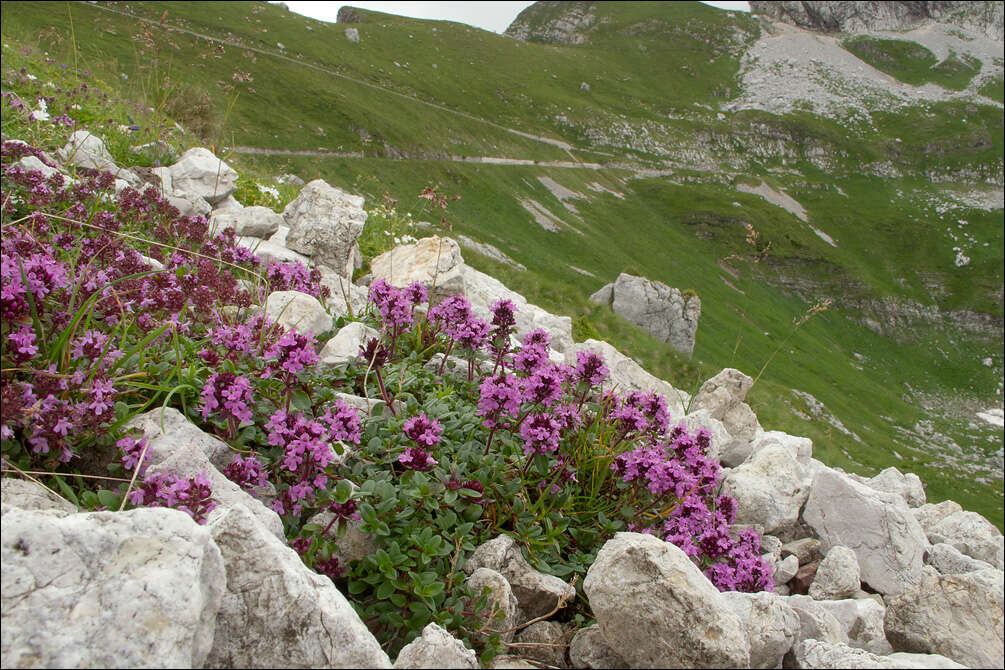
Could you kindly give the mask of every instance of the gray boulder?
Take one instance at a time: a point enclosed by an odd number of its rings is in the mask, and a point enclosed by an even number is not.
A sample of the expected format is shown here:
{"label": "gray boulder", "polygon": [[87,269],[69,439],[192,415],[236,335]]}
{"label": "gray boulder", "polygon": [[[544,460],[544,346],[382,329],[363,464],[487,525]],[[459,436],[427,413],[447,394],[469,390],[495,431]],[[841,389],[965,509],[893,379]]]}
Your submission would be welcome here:
{"label": "gray boulder", "polygon": [[932,566],[942,574],[961,574],[994,568],[990,564],[976,559],[962,553],[955,546],[945,543],[935,543],[929,553],[927,564]]}
{"label": "gray boulder", "polygon": [[283,216],[266,207],[260,206],[251,206],[246,208],[234,209],[218,209],[213,212],[210,218],[210,229],[212,235],[227,228],[233,228],[238,236],[245,236],[266,239],[276,233],[284,221]]}
{"label": "gray boulder", "polygon": [[897,595],[886,597],[887,611],[885,622],[886,637],[897,651],[940,654],[969,667],[1005,667],[1005,636],[1003,632],[1003,574],[1001,570],[989,570],[957,575],[941,575],[927,566],[919,583]]}
{"label": "gray boulder", "polygon": [[948,543],[964,554],[978,560],[986,562],[999,569],[1003,569],[1003,542],[1005,538],[997,528],[981,515],[968,511],[959,511],[948,516],[934,525],[928,533],[931,543]]}
{"label": "gray boulder", "polygon": [[286,245],[289,249],[311,257],[316,264],[345,277],[351,277],[354,267],[354,250],[368,215],[363,209],[364,199],[331,186],[318,178],[304,186],[297,198],[288,204],[282,215],[290,229],[286,239]]}
{"label": "gray boulder", "polygon": [[584,589],[606,643],[632,667],[647,668],[668,667],[749,667],[750,647],[746,630],[723,596],[679,548],[650,535],[618,532],[599,552],[584,581]]}
{"label": "gray boulder", "polygon": [[200,197],[213,206],[221,202],[236,191],[237,172],[213,154],[210,150],[200,147],[195,147],[183,153],[179,160],[169,168],[171,188],[164,190],[176,196]]}
{"label": "gray boulder", "polygon": [[735,498],[738,505],[736,522],[744,524],[760,524],[766,534],[790,528],[797,523],[801,509],[809,494],[810,481],[801,465],[791,456],[789,451],[780,445],[774,444],[761,449],[740,465],[730,471],[723,480],[722,492]]}
{"label": "gray boulder", "polygon": [[80,513],[61,517],[59,512],[39,512],[10,508],[3,516],[2,551],[3,610],[1,631],[3,667],[204,667],[211,647],[225,579],[223,559],[208,530],[180,511],[162,508],[145,508],[121,512]]}
{"label": "gray boulder", "polygon": [[8,507],[21,509],[27,511],[44,511],[52,513],[57,516],[64,516],[78,512],[77,507],[51,490],[35,482],[12,477],[3,477],[0,486],[0,502],[5,510]]}
{"label": "gray boulder", "polygon": [[573,667],[594,669],[617,668],[629,667],[627,663],[607,644],[600,629],[599,625],[595,624],[578,630],[572,637],[569,648],[569,658]]}
{"label": "gray boulder", "polygon": [[[693,353],[695,336],[701,311],[701,300],[695,295],[688,295],[659,281],[621,273],[608,291],[606,286],[590,297],[591,301],[610,305],[613,311],[648,332],[656,339],[666,343],[679,352],[689,356]],[[603,300],[609,296],[609,301]]]}
{"label": "gray boulder", "polygon": [[833,614],[821,605],[821,601],[816,601],[806,596],[793,595],[783,597],[785,601],[798,616],[799,624],[795,631],[795,639],[794,644],[804,640],[815,639],[833,643],[848,643],[848,636],[844,627]]}
{"label": "gray boulder", "polygon": [[[703,384],[695,397],[691,406],[692,411],[706,409],[712,417],[721,421],[728,432],[735,439],[751,442],[761,429],[756,417],[751,409],[744,401],[747,393],[753,384],[753,379],[739,371],[731,368],[726,368]],[[731,467],[738,465],[740,461],[725,463]]]}
{"label": "gray boulder", "polygon": [[351,322],[340,329],[335,336],[326,343],[319,354],[321,365],[338,366],[344,365],[357,358],[361,346],[371,339],[379,337],[379,332],[361,322]]}
{"label": "gray boulder", "polygon": [[833,669],[837,670],[867,668],[880,668],[884,669],[911,668],[927,669],[942,668],[966,668],[949,659],[935,654],[892,654],[888,656],[879,655],[841,643],[830,643],[822,640],[808,639],[795,645],[793,651],[794,667],[801,668]]}
{"label": "gray boulder", "polygon": [[807,537],[785,543],[781,548],[781,557],[795,556],[797,558],[799,565],[805,565],[823,558],[823,554],[821,551],[821,543],[819,539]]}
{"label": "gray boulder", "polygon": [[451,668],[480,668],[475,652],[467,648],[447,631],[435,623],[430,623],[423,630],[420,636],[402,648],[392,667],[396,669]]}
{"label": "gray boulder", "polygon": [[502,574],[509,583],[516,598],[523,615],[530,619],[549,614],[559,603],[569,603],[575,596],[575,588],[557,577],[541,573],[532,567],[524,558],[519,547],[513,538],[507,535],[499,536],[479,546],[466,561],[463,569],[469,576],[479,568],[488,568]]}
{"label": "gray boulder", "polygon": [[899,495],[880,492],[854,481],[849,477],[836,471],[826,468],[818,471],[814,478],[802,518],[819,535],[824,552],[835,545],[843,545],[854,551],[857,556],[862,580],[880,593],[895,595],[919,583],[924,554],[929,545],[924,533],[905,502]]}
{"label": "gray boulder", "polygon": [[864,483],[877,490],[900,495],[911,508],[916,508],[925,504],[926,498],[923,485],[919,477],[913,473],[902,474],[896,467],[889,467]]}
{"label": "gray boulder", "polygon": [[291,329],[301,333],[310,333],[314,335],[318,335],[331,329],[332,319],[318,299],[311,295],[297,291],[274,291],[268,295],[264,307],[264,314],[269,320],[277,322],[286,329]]}
{"label": "gray boulder", "polygon": [[292,667],[354,667],[391,668],[390,660],[351,605],[326,576],[319,575],[307,568],[296,553],[264,527],[243,506],[235,506],[210,524],[210,529],[226,564],[226,589],[218,615],[213,647],[207,662],[208,667],[248,667],[269,668]]}
{"label": "gray boulder", "polygon": [[808,466],[812,456],[812,442],[811,438],[793,436],[780,431],[764,431],[756,435],[749,447],[749,452],[753,454],[770,445],[778,445],[786,449],[794,459],[804,467]]}
{"label": "gray boulder", "polygon": [[809,596],[817,600],[838,600],[854,597],[860,589],[860,572],[858,560],[855,552],[844,546],[837,545],[830,548],[817,570],[809,589]]}
{"label": "gray boulder", "polygon": [[400,245],[372,259],[370,263],[373,279],[382,278],[392,285],[401,288],[415,282],[423,284],[430,293],[430,304],[435,305],[451,295],[465,294],[464,263],[458,243],[451,238],[435,236],[420,239],[414,243]]}
{"label": "gray boulder", "polygon": [[754,593],[732,592],[724,592],[723,596],[746,630],[750,646],[750,668],[778,668],[785,654],[790,650],[800,626],[798,614],[787,603],[785,598],[766,592]]}
{"label": "gray boulder", "polygon": [[500,639],[504,642],[509,642],[513,639],[515,627],[521,623],[521,616],[517,600],[509,583],[503,575],[494,570],[482,567],[474,570],[466,580],[467,585],[473,590],[476,596],[481,594],[484,589],[488,589],[487,604],[490,612],[502,614],[489,624],[489,628],[500,631]]}

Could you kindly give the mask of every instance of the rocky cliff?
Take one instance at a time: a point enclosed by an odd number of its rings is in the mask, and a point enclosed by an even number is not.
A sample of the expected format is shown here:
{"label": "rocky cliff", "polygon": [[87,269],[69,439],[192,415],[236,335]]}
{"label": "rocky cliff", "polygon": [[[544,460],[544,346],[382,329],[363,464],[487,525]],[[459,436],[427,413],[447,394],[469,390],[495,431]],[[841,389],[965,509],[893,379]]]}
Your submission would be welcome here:
{"label": "rocky cliff", "polygon": [[995,2],[941,1],[839,2],[807,0],[774,2],[760,1],[750,1],[751,12],[807,29],[823,32],[864,32],[872,30],[902,30],[911,29],[929,21],[949,22],[979,30],[992,39],[1001,40],[1003,36],[1003,4]]}

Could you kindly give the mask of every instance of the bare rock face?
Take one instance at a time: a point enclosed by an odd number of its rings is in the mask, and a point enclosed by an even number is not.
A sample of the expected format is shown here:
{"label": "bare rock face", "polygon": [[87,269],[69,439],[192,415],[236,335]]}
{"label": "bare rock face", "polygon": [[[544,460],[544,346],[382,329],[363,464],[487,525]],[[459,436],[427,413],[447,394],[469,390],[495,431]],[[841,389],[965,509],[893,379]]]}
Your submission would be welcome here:
{"label": "bare rock face", "polygon": [[863,32],[873,30],[904,30],[914,28],[925,22],[949,20],[978,29],[993,39],[1001,40],[1003,33],[1003,16],[1001,3],[992,2],[928,1],[920,2],[908,1],[873,2],[867,1],[840,2],[811,0],[771,2],[754,1],[750,3],[752,13],[762,15],[803,28],[823,32]]}
{"label": "bare rock face", "polygon": [[447,631],[435,623],[430,623],[422,630],[422,635],[403,647],[392,667],[397,669],[414,668],[479,668],[476,652],[467,648]]}
{"label": "bare rock face", "polygon": [[[727,368],[703,383],[692,405],[692,411],[705,408],[712,417],[721,421],[730,435],[735,439],[750,441],[762,430],[756,416],[748,405],[744,401],[747,393],[753,385],[753,379],[736,369]],[[742,460],[726,462],[731,467],[739,464],[749,453],[749,449],[745,454],[738,450],[736,456]]]}
{"label": "bare rock face", "polygon": [[[589,30],[596,20],[592,3],[582,2],[557,2],[546,1],[535,3],[521,12],[503,34],[520,40],[556,44],[581,44],[587,41]],[[539,22],[541,16],[551,17],[549,21]]]}
{"label": "bare rock face", "polygon": [[509,642],[513,639],[514,633],[513,629],[520,624],[521,615],[517,600],[509,583],[503,575],[494,570],[482,567],[473,571],[466,581],[467,585],[479,596],[484,589],[488,588],[487,604],[491,611],[500,612],[502,617],[498,619],[489,627],[505,632],[500,633],[500,639],[504,642]]}
{"label": "bare rock face", "polygon": [[2,655],[4,667],[204,667],[213,642],[216,618],[225,582],[224,563],[209,531],[178,509],[146,508],[120,512],[97,512],[60,516],[60,512],[37,512],[8,507],[3,516],[2,553],[3,608],[2,621]]}
{"label": "bare rock face", "polygon": [[785,654],[790,650],[800,626],[799,617],[787,602],[786,598],[765,592],[756,593],[724,592],[724,596],[735,614],[739,617],[747,632],[750,645],[750,668],[779,668]]}
{"label": "bare rock face", "polygon": [[650,535],[618,532],[599,552],[584,581],[584,589],[606,643],[633,668],[688,667],[750,667],[750,645],[747,631],[723,595],[707,579],[681,549]]}
{"label": "bare rock face", "polygon": [[966,511],[960,511],[948,516],[935,525],[928,533],[931,542],[950,544],[962,553],[975,559],[991,564],[999,569],[1003,569],[1003,535],[994,525],[977,513]]}
{"label": "bare rock face", "polygon": [[346,277],[351,277],[354,266],[354,250],[368,215],[363,209],[364,199],[331,186],[318,178],[304,186],[297,198],[287,205],[283,213],[286,224],[291,227],[285,242],[289,249],[311,257],[314,263]]}
{"label": "bare rock face", "polygon": [[877,491],[829,468],[823,468],[816,473],[803,513],[803,519],[819,535],[824,551],[836,545],[842,545],[854,551],[858,559],[862,580],[880,593],[895,595],[919,584],[924,553],[930,546],[924,533],[902,497]]}
{"label": "bare rock face", "polygon": [[648,332],[656,339],[668,343],[676,350],[688,356],[693,353],[695,336],[701,311],[701,300],[695,295],[685,295],[679,290],[657,281],[622,273],[608,290],[607,285],[590,297],[593,302],[600,302],[609,297],[612,310]]}
{"label": "bare rock face", "polygon": [[463,272],[464,263],[459,246],[454,239],[436,236],[420,239],[417,243],[400,245],[370,260],[373,278],[383,278],[393,286],[403,288],[416,281],[422,283],[430,292],[430,304],[436,304],[449,296],[465,293],[465,282]]}
{"label": "bare rock face", "polygon": [[509,583],[523,613],[527,618],[533,618],[550,613],[561,600],[568,602],[575,597],[575,589],[558,577],[541,573],[532,567],[523,556],[519,547],[511,536],[504,535],[499,536],[479,546],[468,559],[464,566],[465,573],[471,574],[479,568],[485,567],[502,574]]}
{"label": "bare rock face", "polygon": [[242,506],[235,506],[211,524],[211,531],[226,565],[226,589],[218,615],[213,649],[207,662],[208,667],[358,667],[387,668],[391,666],[389,659],[349,602],[327,577],[319,575],[305,566],[295,552],[271,533]]}
{"label": "bare rock face", "polygon": [[800,511],[808,496],[810,480],[803,468],[784,447],[776,444],[765,447],[743,463],[729,472],[724,478],[722,492],[735,498],[738,504],[737,523],[746,524],[760,524],[767,534],[793,527],[798,520]]}
{"label": "bare rock face", "polygon": [[236,190],[237,172],[217,157],[208,148],[196,147],[184,152],[180,159],[168,169],[171,181],[171,189],[166,190],[176,196],[201,198],[213,206],[222,202]]}
{"label": "bare rock face", "polygon": [[1003,572],[994,569],[958,575],[940,575],[927,566],[922,579],[918,585],[896,596],[886,598],[887,606],[885,629],[887,638],[896,650],[917,653],[934,653],[943,655],[969,667],[1005,667],[1005,653],[1003,629]]}

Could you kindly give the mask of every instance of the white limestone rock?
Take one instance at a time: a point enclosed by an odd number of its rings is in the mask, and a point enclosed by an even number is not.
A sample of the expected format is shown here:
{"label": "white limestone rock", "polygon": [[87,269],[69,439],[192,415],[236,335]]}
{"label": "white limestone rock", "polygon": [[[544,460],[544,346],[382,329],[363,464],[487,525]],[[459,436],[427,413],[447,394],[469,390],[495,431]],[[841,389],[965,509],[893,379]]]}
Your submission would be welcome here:
{"label": "white limestone rock", "polygon": [[947,516],[932,527],[928,534],[931,543],[946,543],[953,546],[962,553],[975,559],[986,562],[999,569],[1003,569],[1003,542],[1005,538],[997,528],[981,515],[968,511],[960,511]]}
{"label": "white limestone rock", "polygon": [[27,511],[44,511],[52,513],[58,516],[65,516],[79,512],[77,507],[73,504],[36,482],[12,477],[3,477],[0,486],[0,500],[4,510],[9,507],[21,509]]}
{"label": "white limestone rock", "polygon": [[819,536],[824,552],[835,545],[843,545],[854,551],[857,556],[862,580],[880,593],[895,595],[919,584],[924,554],[929,545],[924,533],[905,502],[899,495],[880,492],[854,481],[850,477],[825,467],[816,473],[803,513],[803,519]]}
{"label": "white limestone rock", "polygon": [[337,366],[344,365],[357,358],[361,346],[371,339],[379,337],[379,332],[361,322],[351,322],[340,329],[335,336],[326,343],[319,354],[320,365]]}
{"label": "white limestone rock", "polygon": [[278,515],[221,473],[237,455],[227,444],[200,430],[178,411],[172,408],[151,410],[134,418],[124,426],[127,430],[136,429],[147,437],[151,466],[147,469],[150,474],[161,471],[187,477],[205,473],[210,481],[214,499],[219,505],[207,515],[210,523],[227,513],[228,508],[240,505],[252,512],[258,520],[278,538],[284,538],[282,522]]}
{"label": "white limestone rock", "polygon": [[279,668],[286,667],[349,667],[390,668],[390,661],[351,605],[326,576],[319,575],[305,566],[296,552],[269,531],[243,506],[235,506],[209,525],[226,565],[226,590],[219,610],[212,650],[206,664],[213,668],[235,667]]}
{"label": "white limestone rock", "polygon": [[235,209],[220,209],[214,210],[210,218],[210,230],[212,235],[227,228],[233,228],[236,235],[266,239],[276,233],[284,221],[283,216],[266,207],[260,206],[252,206],[247,208]]}
{"label": "white limestone rock", "polygon": [[936,569],[942,574],[963,574],[993,568],[990,564],[973,558],[962,553],[953,545],[946,543],[937,543],[932,546],[927,563]]}
{"label": "white limestone rock", "polygon": [[[762,430],[752,410],[744,401],[747,393],[753,384],[753,379],[739,371],[731,368],[726,368],[703,384],[696,395],[692,404],[692,410],[705,409],[715,418],[721,421],[731,436],[735,439],[750,442]],[[724,462],[731,468],[743,461],[739,460]]]}
{"label": "white limestone rock", "polygon": [[211,205],[219,203],[235,192],[238,175],[231,167],[217,157],[208,149],[201,147],[195,147],[183,153],[179,160],[169,168],[171,187],[165,191],[177,196],[184,195],[199,197]]}
{"label": "white limestone rock", "polygon": [[778,668],[785,654],[790,650],[800,626],[799,617],[784,598],[767,592],[752,593],[734,592],[724,592],[723,595],[731,608],[745,627],[750,645],[750,668]]}
{"label": "white limestone rock", "polygon": [[332,319],[318,299],[311,295],[297,291],[274,291],[267,297],[264,308],[264,313],[271,321],[275,321],[285,328],[295,330],[299,333],[318,335],[331,329]]}
{"label": "white limestone rock", "polygon": [[701,302],[697,295],[688,295],[659,281],[621,273],[613,284],[611,306],[613,311],[644,330],[658,340],[667,343],[675,350],[687,356],[693,353],[695,337],[701,312]]}
{"label": "white limestone rock", "polygon": [[634,533],[617,533],[599,552],[584,581],[584,589],[595,617],[607,644],[632,667],[645,668],[672,667],[748,667],[750,663],[750,645],[746,630],[723,595],[708,580],[682,550],[653,536]]}
{"label": "white limestone rock", "polygon": [[286,237],[286,245],[289,249],[311,257],[316,264],[347,278],[352,276],[354,261],[354,250],[368,215],[363,209],[364,199],[360,196],[352,195],[317,178],[304,186],[297,198],[288,204],[282,215],[291,230]]}
{"label": "white limestone rock", "polygon": [[1005,636],[1003,632],[1003,572],[994,569],[957,575],[941,575],[927,566],[919,583],[897,595],[886,597],[887,611],[885,622],[886,637],[896,650],[917,653],[937,653],[970,667],[1005,667]]}
{"label": "white limestone rock", "polygon": [[844,546],[837,545],[830,547],[820,565],[809,588],[809,596],[816,600],[840,600],[854,597],[860,588],[860,571],[857,557],[854,551]]}
{"label": "white limestone rock", "polygon": [[729,472],[723,479],[722,492],[735,498],[738,505],[736,522],[744,524],[760,524],[766,533],[788,530],[797,523],[801,509],[809,494],[810,481],[803,468],[791,455],[789,451],[780,445],[774,444],[761,449],[740,465]]}
{"label": "white limestone rock", "polygon": [[896,467],[890,467],[883,470],[879,474],[864,483],[877,490],[900,495],[911,508],[917,508],[925,504],[926,498],[923,485],[919,477],[913,473],[902,474]]}
{"label": "white limestone rock", "polygon": [[420,636],[402,648],[392,667],[396,669],[447,668],[480,668],[475,652],[467,648],[447,631],[435,623],[430,623],[423,630]]}
{"label": "white limestone rock", "polygon": [[485,567],[502,574],[509,583],[516,598],[523,615],[530,619],[550,613],[560,602],[570,602],[575,596],[575,588],[557,577],[541,573],[532,567],[523,556],[519,547],[513,538],[507,535],[500,535],[495,538],[479,546],[465,562],[464,571],[470,575],[479,568]]}
{"label": "white limestone rock", "polygon": [[213,639],[225,579],[224,562],[208,530],[181,511],[163,508],[144,508],[121,512],[80,513],[61,517],[58,512],[40,512],[11,508],[3,516],[2,551],[3,606],[1,631],[3,667],[204,667]]}
{"label": "white limestone rock", "polygon": [[625,668],[629,665],[607,644],[600,629],[599,625],[595,624],[578,630],[572,637],[569,648],[569,658],[574,668],[587,668],[599,670],[610,668]]}

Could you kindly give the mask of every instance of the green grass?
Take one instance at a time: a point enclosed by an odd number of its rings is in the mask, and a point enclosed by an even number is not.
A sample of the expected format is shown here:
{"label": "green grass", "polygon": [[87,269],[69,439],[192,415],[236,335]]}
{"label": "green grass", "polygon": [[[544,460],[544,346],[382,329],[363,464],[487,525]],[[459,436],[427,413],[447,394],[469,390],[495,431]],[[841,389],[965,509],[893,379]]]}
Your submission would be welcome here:
{"label": "green grass", "polygon": [[1001,74],[995,78],[988,80],[979,90],[980,94],[988,97],[1001,103],[1005,103],[1005,79]]}
{"label": "green grass", "polygon": [[981,68],[980,63],[972,58],[952,53],[940,63],[931,51],[917,43],[904,40],[882,39],[865,36],[857,36],[843,41],[844,48],[854,54],[863,61],[905,83],[918,86],[928,83],[934,83],[950,90],[964,90]]}
{"label": "green grass", "polygon": [[[528,268],[524,273],[467,251],[466,260],[548,310],[574,317],[578,334],[597,333],[684,391],[730,365],[754,376],[772,359],[749,397],[765,427],[811,437],[820,460],[868,475],[890,464],[920,474],[932,500],[953,498],[1002,526],[1002,482],[979,483],[903,437],[921,420],[930,420],[971,454],[988,448],[987,434],[973,430],[957,414],[944,419],[919,405],[919,393],[993,405],[1001,371],[979,363],[1001,351],[1001,339],[916,323],[885,324],[895,337],[883,337],[863,327],[871,303],[886,297],[947,312],[971,310],[1002,319],[1003,212],[945,207],[963,174],[1000,178],[1003,151],[1001,110],[961,100],[872,113],[875,126],[849,127],[806,111],[781,116],[752,110],[716,118],[714,107],[735,94],[739,56],[758,31],[755,20],[693,3],[596,3],[598,18],[583,45],[565,46],[521,42],[450,22],[420,21],[361,11],[360,43],[349,43],[341,26],[312,21],[264,3],[134,3],[129,8],[145,18],[244,44],[224,47],[85,4],[4,3],[3,38],[13,44],[38,45],[66,63],[75,57],[102,80],[102,88],[205,127],[204,134],[248,181],[290,172],[364,194],[371,209],[387,194],[416,220],[440,220],[417,195],[427,185],[460,197],[446,211],[455,233],[493,244]],[[586,297],[625,270],[697,292],[704,304],[694,355],[689,361]],[[655,150],[600,143],[582,130],[588,123],[647,125],[655,142],[686,147],[696,137],[710,138],[714,154],[731,167],[718,173],[679,169],[666,178],[636,179],[631,165],[665,166],[666,157]],[[866,46],[881,58],[944,82],[966,74],[968,63],[954,75],[908,44]],[[496,156],[542,161],[576,159],[623,165],[597,170],[457,163],[441,159],[449,155]],[[739,277],[731,277],[718,263],[732,254],[747,254],[747,223],[773,244],[766,260],[757,266],[732,263]],[[737,191],[733,184],[759,185],[763,180],[805,206],[809,225],[759,197]],[[790,389],[811,393],[862,442],[820,418],[806,420],[794,412],[803,407]],[[261,156],[226,151],[232,146],[358,152],[365,157]],[[824,296],[835,299],[830,309],[809,321],[772,357],[798,317]],[[534,200],[565,225],[559,234],[541,228],[520,202]],[[538,179],[545,176],[586,197],[561,203]],[[509,132],[507,128],[569,142],[572,152]],[[888,163],[901,177],[880,179],[862,167]],[[956,267],[953,234],[963,241],[969,265]],[[147,29],[153,46],[147,54],[129,37]],[[211,110],[181,103],[210,97]],[[811,225],[834,238],[836,249],[815,235]],[[67,13],[73,16],[77,50],[71,43]],[[252,81],[234,81],[235,70],[251,75]],[[595,191],[596,184],[623,197]]]}

